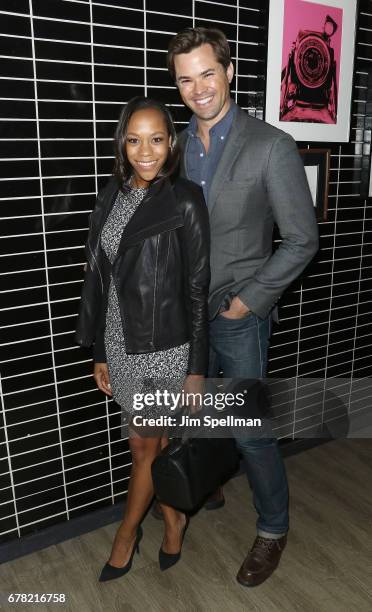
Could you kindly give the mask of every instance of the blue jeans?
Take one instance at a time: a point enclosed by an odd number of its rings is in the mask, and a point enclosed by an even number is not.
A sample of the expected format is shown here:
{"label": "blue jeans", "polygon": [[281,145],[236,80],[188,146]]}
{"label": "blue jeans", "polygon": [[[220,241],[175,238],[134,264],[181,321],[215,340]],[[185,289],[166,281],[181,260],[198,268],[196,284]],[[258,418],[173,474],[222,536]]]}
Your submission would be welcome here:
{"label": "blue jeans", "polygon": [[[288,505],[289,501],[288,485],[284,463],[275,437],[247,437],[236,437],[236,443],[243,457],[248,479],[253,492],[253,502],[258,514],[257,524],[257,534],[265,537],[277,538],[286,533],[289,527]],[[210,355],[208,376],[215,379],[221,369],[225,379],[258,379],[266,377],[269,340],[271,333],[271,315],[263,320],[252,313],[242,319],[228,319],[220,314],[209,324]]]}

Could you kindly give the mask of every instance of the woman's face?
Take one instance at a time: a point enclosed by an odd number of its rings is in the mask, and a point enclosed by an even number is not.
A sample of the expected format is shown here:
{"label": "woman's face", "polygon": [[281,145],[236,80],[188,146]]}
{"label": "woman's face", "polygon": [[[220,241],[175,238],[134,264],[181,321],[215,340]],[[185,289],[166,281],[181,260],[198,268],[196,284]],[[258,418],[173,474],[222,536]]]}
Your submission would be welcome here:
{"label": "woman's face", "polygon": [[148,187],[149,183],[157,176],[167,159],[171,142],[171,137],[168,132],[166,122],[162,112],[157,109],[150,108],[136,111],[129,120],[125,146],[128,160],[133,168],[134,174],[134,186],[143,187]]}

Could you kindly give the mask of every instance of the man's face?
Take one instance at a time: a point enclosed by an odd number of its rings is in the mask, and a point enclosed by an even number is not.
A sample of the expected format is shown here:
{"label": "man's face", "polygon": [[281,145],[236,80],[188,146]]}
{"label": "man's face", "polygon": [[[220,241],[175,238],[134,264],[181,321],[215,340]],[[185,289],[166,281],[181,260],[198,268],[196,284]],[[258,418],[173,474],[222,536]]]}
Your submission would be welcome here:
{"label": "man's face", "polygon": [[188,53],[174,55],[174,60],[177,84],[183,101],[194,113],[199,120],[213,123],[219,121],[229,108],[230,102],[230,94],[229,87],[234,71],[232,62],[226,70],[217,60],[211,44],[204,44]]}

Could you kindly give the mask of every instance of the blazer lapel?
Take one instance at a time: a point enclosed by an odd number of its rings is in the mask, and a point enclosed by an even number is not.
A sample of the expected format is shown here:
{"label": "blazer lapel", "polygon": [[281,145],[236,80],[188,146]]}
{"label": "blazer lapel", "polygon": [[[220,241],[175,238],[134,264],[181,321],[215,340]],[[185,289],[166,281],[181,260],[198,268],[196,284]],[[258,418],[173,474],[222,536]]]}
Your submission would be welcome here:
{"label": "blazer lapel", "polygon": [[246,141],[246,125],[248,122],[248,116],[243,110],[238,107],[236,111],[230,131],[221,157],[219,161],[209,189],[208,204],[209,213],[211,212],[216,203],[217,197],[222,188],[227,176],[228,176],[234,163]]}
{"label": "blazer lapel", "polygon": [[[237,106],[230,132],[227,139],[223,153],[219,161],[209,189],[208,204],[209,213],[211,212],[216,202],[217,197],[234,163],[240,152],[242,147],[246,141],[246,126],[249,120],[248,114]],[[180,175],[185,178],[191,180],[187,173],[186,162],[186,150],[189,136],[186,128],[178,136],[178,141],[181,152],[181,156]]]}

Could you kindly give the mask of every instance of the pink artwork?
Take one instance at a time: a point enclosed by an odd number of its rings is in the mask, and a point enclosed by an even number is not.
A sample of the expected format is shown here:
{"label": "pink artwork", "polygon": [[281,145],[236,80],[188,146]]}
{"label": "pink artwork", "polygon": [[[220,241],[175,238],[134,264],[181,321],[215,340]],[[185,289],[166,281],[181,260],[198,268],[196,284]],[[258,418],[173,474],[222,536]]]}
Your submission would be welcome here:
{"label": "pink artwork", "polygon": [[337,124],[337,117],[339,82],[339,74],[341,47],[343,10],[325,4],[309,2],[305,0],[285,0],[284,9],[284,18],[280,107],[279,121],[333,124]]}

